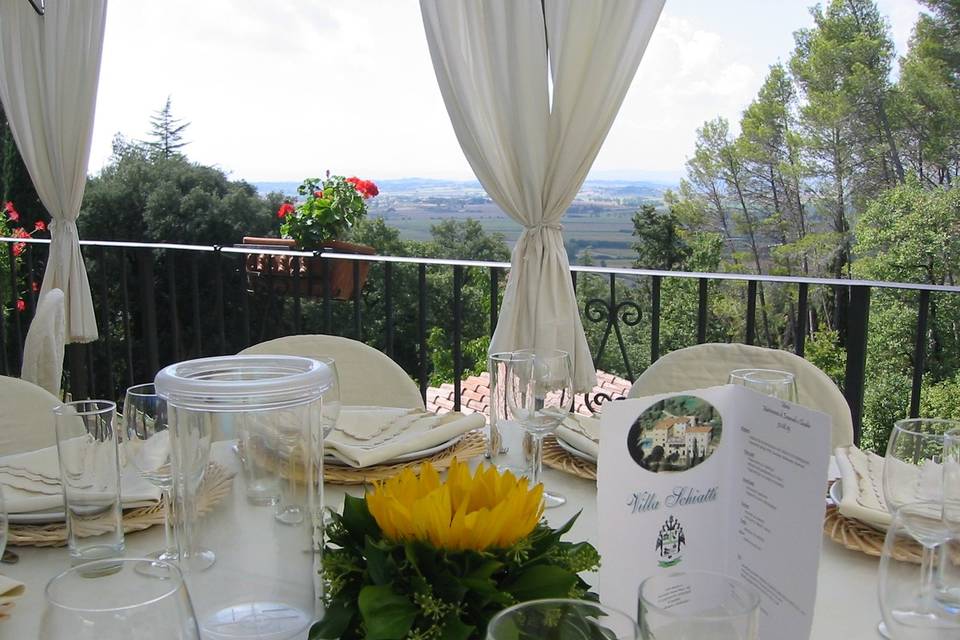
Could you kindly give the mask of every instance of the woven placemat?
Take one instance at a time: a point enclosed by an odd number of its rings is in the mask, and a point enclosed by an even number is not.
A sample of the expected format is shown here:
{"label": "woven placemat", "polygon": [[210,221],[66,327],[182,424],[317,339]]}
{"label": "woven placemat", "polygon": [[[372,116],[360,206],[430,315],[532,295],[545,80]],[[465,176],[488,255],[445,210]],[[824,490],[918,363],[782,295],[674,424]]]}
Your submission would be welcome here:
{"label": "woven placemat", "polygon": [[545,438],[543,442],[543,463],[550,467],[585,479],[596,480],[597,476],[597,468],[596,464],[570,454],[557,443],[556,437],[551,435]]}
{"label": "woven placemat", "polygon": [[[826,510],[823,529],[827,537],[849,549],[877,557],[881,556],[886,534],[855,519],[849,518],[841,514],[837,506],[829,505]],[[894,555],[895,559],[919,564],[921,560],[922,548],[920,544],[912,541],[901,540],[894,547]]]}
{"label": "woven placemat", "polygon": [[324,465],[324,478],[326,482],[345,485],[369,484],[378,481],[387,479],[399,473],[406,468],[416,469],[420,464],[430,462],[438,471],[448,469],[455,457],[463,461],[486,452],[486,437],[482,430],[476,430],[467,433],[457,443],[428,457],[402,463],[379,465],[363,468],[355,468],[346,466]]}
{"label": "woven placemat", "polygon": [[[41,547],[62,546],[66,545],[66,526],[64,521],[44,524],[9,524],[7,544],[15,546],[30,546]],[[215,462],[210,462],[205,473],[198,497],[197,507],[200,514],[207,513],[230,492],[233,475],[227,468]],[[162,500],[153,505],[125,510],[123,514],[124,533],[142,530],[158,524],[164,524],[165,505]],[[97,530],[91,530],[90,535],[96,534]]]}

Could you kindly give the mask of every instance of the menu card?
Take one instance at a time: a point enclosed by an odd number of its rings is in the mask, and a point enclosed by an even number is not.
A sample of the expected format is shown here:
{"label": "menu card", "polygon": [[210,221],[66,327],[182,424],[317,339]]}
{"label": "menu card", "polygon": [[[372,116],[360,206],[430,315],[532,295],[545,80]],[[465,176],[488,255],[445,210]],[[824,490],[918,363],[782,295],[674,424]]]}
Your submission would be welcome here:
{"label": "menu card", "polygon": [[760,640],[805,640],[809,637],[815,600],[831,427],[828,415],[732,385],[712,388],[608,403],[602,414],[598,495],[599,539],[602,562],[598,580],[602,602],[628,612],[637,612],[638,588],[643,579],[659,572],[711,571],[737,578],[755,588],[761,599]]}

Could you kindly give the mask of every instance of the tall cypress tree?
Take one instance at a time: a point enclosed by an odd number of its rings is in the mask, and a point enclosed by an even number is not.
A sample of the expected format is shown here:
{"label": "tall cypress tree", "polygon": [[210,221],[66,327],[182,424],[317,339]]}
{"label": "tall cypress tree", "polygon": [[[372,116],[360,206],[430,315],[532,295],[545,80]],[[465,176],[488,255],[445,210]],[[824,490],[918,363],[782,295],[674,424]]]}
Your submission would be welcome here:
{"label": "tall cypress tree", "polygon": [[168,96],[164,106],[151,117],[151,139],[146,142],[147,147],[160,157],[169,158],[174,155],[180,155],[180,150],[189,143],[183,140],[183,133],[190,123],[173,117],[171,106],[171,98]]}

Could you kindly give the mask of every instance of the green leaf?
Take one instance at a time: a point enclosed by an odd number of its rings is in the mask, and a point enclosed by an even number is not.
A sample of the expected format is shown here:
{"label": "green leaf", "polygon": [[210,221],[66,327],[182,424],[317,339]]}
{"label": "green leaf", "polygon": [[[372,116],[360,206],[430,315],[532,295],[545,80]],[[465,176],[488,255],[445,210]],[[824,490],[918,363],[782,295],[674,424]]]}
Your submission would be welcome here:
{"label": "green leaf", "polygon": [[388,551],[377,545],[375,541],[368,536],[365,540],[364,553],[367,563],[367,571],[373,583],[377,585],[386,585],[391,581],[394,568]]}
{"label": "green leaf", "polygon": [[376,538],[380,537],[381,533],[379,527],[369,511],[365,499],[361,498],[357,498],[346,494],[344,498],[342,520],[344,525],[351,534],[358,536],[361,540],[364,535]]}
{"label": "green leaf", "polygon": [[561,598],[566,596],[578,578],[575,574],[556,566],[548,565],[537,565],[528,569],[514,582],[502,587],[519,601],[524,601],[543,598]]}
{"label": "green leaf", "polygon": [[464,623],[456,614],[451,612],[443,620],[443,624],[440,636],[440,640],[467,640],[475,630],[475,626]]}
{"label": "green leaf", "polygon": [[366,640],[398,640],[405,637],[409,631],[417,615],[417,608],[404,596],[394,593],[390,586],[366,586],[360,592],[358,600],[360,613],[367,630]]}
{"label": "green leaf", "polygon": [[348,606],[342,602],[334,602],[325,608],[324,615],[322,619],[312,625],[309,634],[309,640],[334,639],[340,638],[348,628],[356,613],[356,609]]}

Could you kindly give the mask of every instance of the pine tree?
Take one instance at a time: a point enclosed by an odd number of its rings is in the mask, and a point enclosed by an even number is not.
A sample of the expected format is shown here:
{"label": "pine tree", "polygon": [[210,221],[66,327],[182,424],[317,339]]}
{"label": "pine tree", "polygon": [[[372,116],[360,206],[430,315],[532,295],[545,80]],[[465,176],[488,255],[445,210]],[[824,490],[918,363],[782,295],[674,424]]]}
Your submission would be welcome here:
{"label": "pine tree", "polygon": [[151,133],[152,139],[144,143],[152,152],[164,158],[169,158],[174,155],[180,155],[180,150],[189,143],[183,140],[183,133],[190,123],[173,117],[171,107],[171,99],[168,95],[164,107],[151,116]]}

